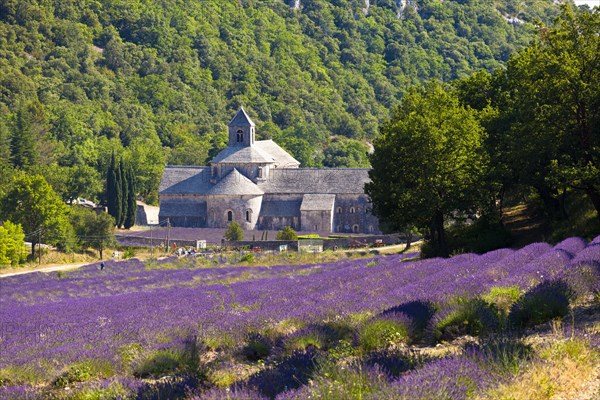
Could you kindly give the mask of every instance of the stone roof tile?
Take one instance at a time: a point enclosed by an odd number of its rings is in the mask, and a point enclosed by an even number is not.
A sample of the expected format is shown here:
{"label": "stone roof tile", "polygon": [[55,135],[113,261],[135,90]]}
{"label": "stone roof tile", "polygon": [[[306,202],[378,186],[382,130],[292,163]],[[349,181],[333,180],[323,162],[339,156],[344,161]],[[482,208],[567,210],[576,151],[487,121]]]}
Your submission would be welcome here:
{"label": "stone roof tile", "polygon": [[300,212],[301,200],[276,200],[272,201],[263,201],[260,212],[260,216],[269,217],[300,217]]}
{"label": "stone roof tile", "polygon": [[243,175],[235,168],[208,191],[208,194],[213,195],[261,195],[265,193],[254,183]]}
{"label": "stone roof tile", "polygon": [[275,161],[276,166],[280,168],[296,168],[301,164],[286,151],[278,145],[272,140],[263,140],[261,141],[256,141],[254,146],[259,149],[264,153],[270,155]]}
{"label": "stone roof tile", "polygon": [[260,181],[256,184],[266,193],[299,194],[364,194],[364,184],[370,181],[368,174],[369,169],[315,169],[293,168],[276,168],[271,170],[267,181]]}
{"label": "stone roof tile", "polygon": [[212,186],[210,183],[210,167],[184,166],[166,166],[161,179],[159,190],[159,194],[206,194]]}
{"label": "stone roof tile", "polygon": [[232,164],[251,163],[261,163],[265,164],[270,163],[275,163],[276,159],[268,153],[266,153],[259,148],[254,146],[241,147],[233,146],[228,146],[220,152],[211,161],[211,163],[228,163]]}
{"label": "stone roof tile", "polygon": [[229,123],[229,126],[245,126],[249,125],[251,126],[255,126],[254,122],[252,121],[242,106],[240,109]]}
{"label": "stone roof tile", "polygon": [[304,194],[302,202],[300,209],[300,211],[332,211],[334,206],[335,198],[335,194]]}

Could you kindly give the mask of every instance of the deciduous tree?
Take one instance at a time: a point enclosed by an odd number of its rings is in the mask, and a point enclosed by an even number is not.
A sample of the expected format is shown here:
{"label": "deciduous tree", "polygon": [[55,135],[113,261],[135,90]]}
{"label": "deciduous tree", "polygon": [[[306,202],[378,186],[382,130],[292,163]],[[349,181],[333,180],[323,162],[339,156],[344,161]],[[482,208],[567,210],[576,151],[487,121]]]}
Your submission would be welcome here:
{"label": "deciduous tree", "polygon": [[24,260],[26,253],[26,249],[24,243],[25,236],[21,225],[15,224],[9,221],[5,221],[0,227],[0,267],[10,265],[15,265]]}
{"label": "deciduous tree", "polygon": [[32,243],[32,258],[35,253],[35,246],[40,242],[57,246],[62,249],[68,249],[68,241],[71,231],[71,227],[67,219],[68,209],[44,178],[39,175],[30,176],[22,172],[15,175],[8,191],[0,203],[0,219],[13,221],[14,223],[21,224],[29,239]]}
{"label": "deciduous tree", "polygon": [[401,231],[412,225],[428,231],[435,250],[441,255],[448,256],[444,223],[457,211],[472,212],[478,205],[481,195],[479,185],[486,169],[486,155],[483,147],[484,133],[472,109],[460,106],[456,95],[434,80],[422,88],[412,88],[395,111],[391,119],[382,126],[380,138],[374,142],[375,152],[369,157],[373,167],[369,174],[371,179],[365,188],[373,203],[373,212],[388,230]]}

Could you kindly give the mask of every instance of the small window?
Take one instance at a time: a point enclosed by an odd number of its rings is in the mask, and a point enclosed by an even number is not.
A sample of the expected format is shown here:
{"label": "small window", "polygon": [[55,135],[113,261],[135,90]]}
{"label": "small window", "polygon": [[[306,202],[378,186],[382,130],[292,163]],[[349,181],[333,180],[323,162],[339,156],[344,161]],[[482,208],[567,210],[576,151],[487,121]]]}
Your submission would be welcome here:
{"label": "small window", "polygon": [[369,225],[368,229],[369,233],[373,233],[374,229],[372,225]]}
{"label": "small window", "polygon": [[356,213],[355,212],[355,208],[354,207],[350,207],[350,211],[348,211],[352,214]]}
{"label": "small window", "polygon": [[337,232],[342,232],[342,225],[340,224],[338,225],[337,226]]}
{"label": "small window", "polygon": [[246,221],[249,222],[251,221],[251,214],[250,210],[246,210]]}
{"label": "small window", "polygon": [[337,208],[337,213],[340,214],[342,213],[342,208],[340,207]]}
{"label": "small window", "polygon": [[314,225],[314,231],[318,231],[318,225]]}
{"label": "small window", "polygon": [[359,226],[360,225],[357,224],[353,225],[352,229],[354,233],[358,233],[359,231]]}
{"label": "small window", "polygon": [[233,220],[233,212],[231,211],[227,211],[227,218],[228,222],[234,221]]}

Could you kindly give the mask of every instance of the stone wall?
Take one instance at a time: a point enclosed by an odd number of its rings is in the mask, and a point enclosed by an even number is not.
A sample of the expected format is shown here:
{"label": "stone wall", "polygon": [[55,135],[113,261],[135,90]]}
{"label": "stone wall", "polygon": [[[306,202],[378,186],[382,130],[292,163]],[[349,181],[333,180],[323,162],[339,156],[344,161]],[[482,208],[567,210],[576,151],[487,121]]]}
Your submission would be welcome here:
{"label": "stone wall", "polygon": [[370,213],[371,206],[367,195],[337,195],[334,207],[333,226],[333,231],[341,233],[357,233],[380,234],[378,219]]}
{"label": "stone wall", "polygon": [[260,247],[261,251],[265,250],[268,251],[279,251],[281,245],[287,245],[287,251],[298,251],[298,241],[269,240],[265,241],[225,241],[224,245],[228,247],[240,248],[241,247],[247,247],[251,249],[258,247]]}
{"label": "stone wall", "polygon": [[[258,222],[262,201],[262,196],[230,195],[212,195],[208,197],[207,207],[208,205],[208,226],[214,228],[226,228],[230,221],[228,221],[228,211],[232,212],[233,221],[237,222],[245,230],[253,230]],[[246,215],[247,210],[248,212],[249,221],[247,220]]]}
{"label": "stone wall", "polygon": [[311,211],[301,211],[301,231],[328,232],[332,232],[332,213],[328,210]]}

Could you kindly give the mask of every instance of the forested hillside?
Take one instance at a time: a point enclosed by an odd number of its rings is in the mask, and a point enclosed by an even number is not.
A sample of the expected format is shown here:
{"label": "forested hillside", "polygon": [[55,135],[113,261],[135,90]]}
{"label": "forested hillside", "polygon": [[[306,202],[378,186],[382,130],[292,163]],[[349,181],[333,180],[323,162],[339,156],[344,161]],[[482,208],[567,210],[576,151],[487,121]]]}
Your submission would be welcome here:
{"label": "forested hillside", "polygon": [[13,166],[43,174],[64,200],[83,196],[102,201],[106,172],[113,153],[131,165],[138,182],[137,193],[150,203],[157,201],[157,187],[164,164],[204,164],[225,142],[226,124],[239,106],[244,105],[258,125],[258,135],[275,139],[306,166],[367,166],[367,143],[377,135],[378,127],[410,85],[434,78],[446,81],[462,77],[482,68],[491,71],[503,65],[512,53],[528,44],[535,35],[534,20],[549,23],[559,11],[552,0],[517,1],[475,0],[161,0],[0,0],[0,167],[7,171]]}

